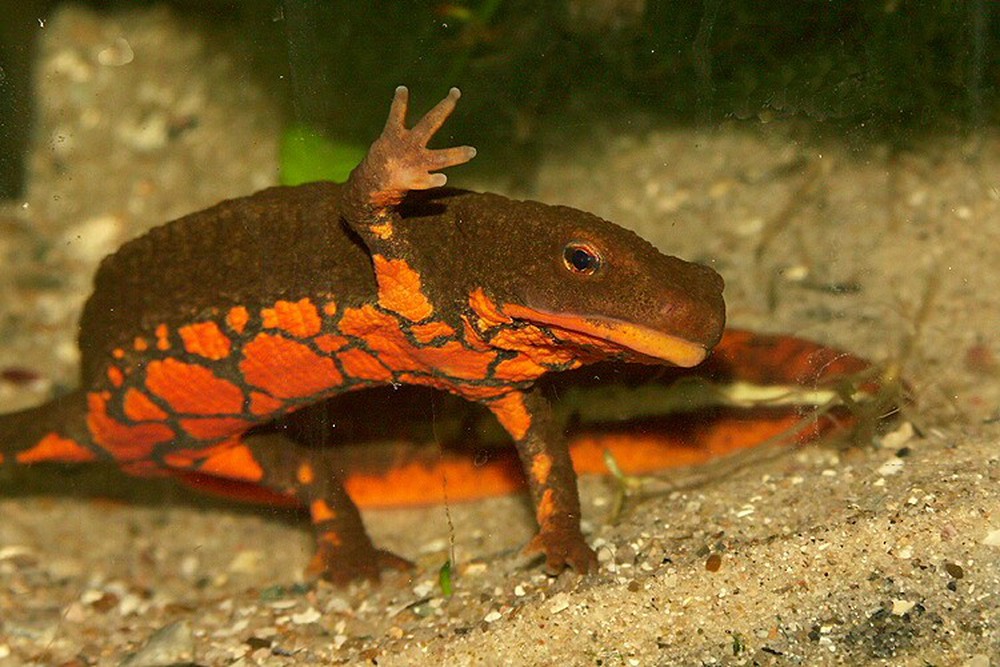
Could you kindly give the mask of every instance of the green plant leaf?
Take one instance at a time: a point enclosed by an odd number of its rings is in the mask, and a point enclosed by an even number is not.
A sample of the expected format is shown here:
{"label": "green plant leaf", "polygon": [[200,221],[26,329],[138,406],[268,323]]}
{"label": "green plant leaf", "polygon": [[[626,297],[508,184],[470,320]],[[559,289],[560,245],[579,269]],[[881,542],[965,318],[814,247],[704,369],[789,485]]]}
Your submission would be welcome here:
{"label": "green plant leaf", "polygon": [[283,135],[280,154],[281,184],[286,185],[294,185],[323,180],[338,182],[345,182],[352,169],[360,163],[366,152],[364,147],[350,143],[331,140],[312,128],[299,124],[289,126]]}

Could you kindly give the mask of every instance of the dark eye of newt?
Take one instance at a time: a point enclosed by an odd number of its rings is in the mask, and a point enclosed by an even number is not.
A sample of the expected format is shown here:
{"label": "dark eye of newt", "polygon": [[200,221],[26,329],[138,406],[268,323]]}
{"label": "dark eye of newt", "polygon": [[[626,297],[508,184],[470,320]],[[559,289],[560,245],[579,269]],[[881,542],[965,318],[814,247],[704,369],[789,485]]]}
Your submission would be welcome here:
{"label": "dark eye of newt", "polygon": [[585,275],[592,275],[601,267],[602,261],[601,257],[597,251],[587,244],[579,242],[570,242],[565,247],[563,253],[563,259],[567,268],[573,272]]}

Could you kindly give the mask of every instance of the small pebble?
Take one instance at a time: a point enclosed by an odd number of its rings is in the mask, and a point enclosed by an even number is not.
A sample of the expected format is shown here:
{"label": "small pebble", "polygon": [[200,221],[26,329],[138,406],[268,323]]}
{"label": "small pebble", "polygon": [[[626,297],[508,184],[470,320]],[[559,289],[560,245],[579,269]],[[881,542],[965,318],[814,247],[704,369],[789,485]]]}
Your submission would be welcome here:
{"label": "small pebble", "polygon": [[134,52],[128,41],[122,37],[117,37],[112,44],[98,52],[97,57],[98,63],[104,66],[117,67],[123,66],[130,63],[134,60]]}
{"label": "small pebble", "polygon": [[139,596],[132,593],[128,593],[122,597],[118,604],[118,613],[122,616],[127,616],[141,611],[145,605]]}
{"label": "small pebble", "polygon": [[347,600],[341,597],[333,597],[328,600],[325,609],[326,613],[346,614],[351,611],[351,605]]}
{"label": "small pebble", "polygon": [[194,641],[190,626],[185,622],[176,622],[168,625],[154,632],[147,640],[139,650],[131,654],[120,663],[120,667],[143,667],[160,665],[183,664],[190,664],[194,651]]}
{"label": "small pebble", "polygon": [[565,593],[559,593],[551,599],[549,607],[549,613],[556,614],[566,610],[570,607],[569,596]]}
{"label": "small pebble", "polygon": [[783,273],[783,277],[790,282],[800,282],[809,277],[809,268],[803,265],[795,265],[785,269]]}
{"label": "small pebble", "polygon": [[242,550],[236,554],[234,558],[229,562],[228,570],[233,573],[248,574],[254,574],[259,571],[265,555],[261,551],[251,550]]}
{"label": "small pebble", "polygon": [[255,636],[251,636],[245,640],[245,644],[254,651],[264,649],[270,649],[273,642],[269,639]]}
{"label": "small pebble", "polygon": [[877,473],[883,477],[892,476],[901,472],[905,464],[903,460],[898,457],[893,456],[884,463],[877,469]]}
{"label": "small pebble", "polygon": [[310,608],[300,613],[292,614],[291,618],[292,624],[301,625],[318,622],[322,618],[322,614],[311,606]]}
{"label": "small pebble", "polygon": [[882,446],[888,449],[898,449],[911,440],[915,434],[913,424],[907,421],[899,425],[896,429],[891,432],[886,434],[881,440]]}
{"label": "small pebble", "polygon": [[87,617],[87,611],[86,606],[78,601],[74,601],[66,607],[62,617],[64,621],[71,623],[81,623],[85,621]]}
{"label": "small pebble", "polygon": [[721,567],[722,562],[722,558],[721,554],[715,553],[711,553],[706,560],[705,565],[705,569],[710,572],[717,572]]}
{"label": "small pebble", "polygon": [[472,576],[484,574],[487,570],[486,564],[482,562],[474,562],[468,564],[463,570],[463,574],[467,576]]}
{"label": "small pebble", "polygon": [[439,538],[427,542],[419,547],[419,554],[434,554],[446,551],[449,545],[447,540],[443,538]]}
{"label": "small pebble", "polygon": [[193,554],[189,554],[183,558],[180,563],[180,572],[186,577],[190,578],[195,576],[199,567],[199,560],[197,556]]}
{"label": "small pebble", "polygon": [[419,598],[424,598],[431,594],[435,588],[435,583],[431,581],[426,580],[413,587],[413,594]]}
{"label": "small pebble", "polygon": [[0,547],[0,561],[7,560],[19,560],[27,557],[34,558],[36,553],[29,546],[15,545]]}

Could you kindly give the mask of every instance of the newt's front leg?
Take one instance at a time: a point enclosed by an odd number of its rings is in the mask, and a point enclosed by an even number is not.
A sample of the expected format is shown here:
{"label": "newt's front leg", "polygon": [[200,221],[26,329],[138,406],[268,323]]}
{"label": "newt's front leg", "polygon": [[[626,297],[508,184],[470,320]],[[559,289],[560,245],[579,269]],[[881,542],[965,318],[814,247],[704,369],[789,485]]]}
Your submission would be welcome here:
{"label": "newt's front leg", "polygon": [[[417,320],[432,309],[409,308],[401,311],[396,304],[407,299],[419,304],[427,298],[419,290],[420,280],[402,281],[399,273],[418,275],[407,263],[419,253],[410,247],[400,226],[398,206],[408,191],[443,186],[447,178],[437,170],[467,162],[476,154],[472,147],[461,147],[433,150],[427,148],[427,143],[453,110],[460,92],[453,88],[448,95],[410,129],[404,127],[408,97],[406,88],[400,87],[396,92],[385,128],[362,163],[351,175],[341,205],[342,216],[363,238],[372,256],[380,294],[393,296],[380,304],[402,315],[404,320]],[[540,531],[527,549],[544,553],[549,571],[558,572],[569,566],[582,574],[596,568],[596,556],[580,533],[580,507],[575,475],[565,442],[553,426],[547,401],[536,391],[513,389],[484,401],[515,440],[529,482]],[[466,396],[461,381],[449,386],[437,372],[438,386]],[[457,304],[437,304],[435,311],[460,311],[467,306],[464,302]],[[418,292],[399,297],[404,289],[414,289]]]}
{"label": "newt's front leg", "polygon": [[548,401],[536,389],[529,392],[511,392],[487,405],[514,439],[528,482],[535,509],[539,532],[526,548],[526,552],[540,552],[545,555],[547,571],[558,574],[568,566],[583,575],[597,568],[596,555],[584,539],[580,527],[581,510],[576,476],[565,440],[555,427]]}

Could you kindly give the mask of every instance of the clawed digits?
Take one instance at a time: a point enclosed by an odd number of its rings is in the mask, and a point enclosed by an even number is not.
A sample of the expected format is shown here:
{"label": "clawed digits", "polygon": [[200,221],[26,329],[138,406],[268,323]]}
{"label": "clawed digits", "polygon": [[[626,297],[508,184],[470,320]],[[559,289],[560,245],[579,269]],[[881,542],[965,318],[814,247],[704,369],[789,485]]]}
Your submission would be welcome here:
{"label": "clawed digits", "polygon": [[323,535],[318,535],[316,550],[306,569],[308,575],[326,580],[338,586],[345,586],[353,581],[366,580],[375,583],[380,582],[382,570],[408,571],[415,567],[412,562],[386,550],[370,548],[361,553],[347,554],[344,549],[323,539]]}
{"label": "clawed digits", "polygon": [[524,552],[528,554],[540,553],[545,555],[546,571],[551,574],[557,574],[569,567],[579,574],[585,574],[597,571],[598,567],[598,561],[595,553],[586,542],[578,530],[568,530],[564,532],[554,531],[538,533],[526,546]]}

